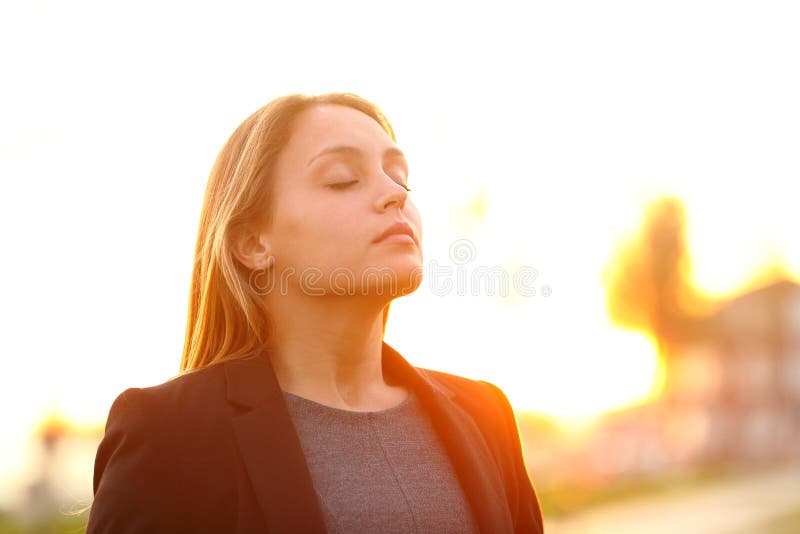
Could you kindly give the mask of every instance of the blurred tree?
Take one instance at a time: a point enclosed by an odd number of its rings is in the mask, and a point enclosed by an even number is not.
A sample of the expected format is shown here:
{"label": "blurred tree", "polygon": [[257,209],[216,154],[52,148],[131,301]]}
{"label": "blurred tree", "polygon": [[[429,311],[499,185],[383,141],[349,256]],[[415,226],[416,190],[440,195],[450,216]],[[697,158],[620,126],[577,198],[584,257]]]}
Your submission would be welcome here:
{"label": "blurred tree", "polygon": [[637,235],[617,251],[604,274],[606,286],[606,304],[608,312],[613,321],[621,326],[649,333],[655,338],[662,356],[668,356],[670,343],[695,335],[701,323],[695,318],[703,308],[702,300],[689,282],[690,260],[686,243],[686,217],[682,202],[674,197],[663,197],[649,206],[642,225]]}

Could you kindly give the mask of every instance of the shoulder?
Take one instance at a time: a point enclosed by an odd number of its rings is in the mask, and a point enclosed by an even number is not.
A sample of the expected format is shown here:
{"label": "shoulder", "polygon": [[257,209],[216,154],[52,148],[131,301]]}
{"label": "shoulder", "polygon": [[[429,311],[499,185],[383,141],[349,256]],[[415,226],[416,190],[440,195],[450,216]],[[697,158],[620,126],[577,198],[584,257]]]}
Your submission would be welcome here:
{"label": "shoulder", "polygon": [[159,405],[163,408],[169,405],[176,406],[183,404],[193,404],[200,401],[208,401],[220,396],[224,398],[225,388],[224,365],[218,364],[208,367],[179,374],[159,384],[147,387],[134,387],[124,390],[117,399],[124,403],[140,403],[144,406],[152,406]]}
{"label": "shoulder", "polygon": [[433,382],[453,394],[465,404],[477,411],[497,414],[498,409],[504,415],[513,417],[513,411],[507,397],[500,387],[489,381],[474,379],[441,371],[422,368],[417,368],[418,371],[426,376]]}
{"label": "shoulder", "polygon": [[148,387],[133,387],[125,390],[116,397],[109,411],[103,440],[98,451],[99,471],[102,471],[102,463],[121,447],[136,447],[142,452],[153,451],[150,460],[168,462],[177,457],[186,458],[186,450],[200,451],[215,443],[219,444],[221,434],[227,433],[229,424],[231,407],[226,401],[226,386],[223,365],[215,365],[204,369],[179,375],[160,384]]}
{"label": "shoulder", "polygon": [[518,425],[514,411],[504,392],[496,385],[488,381],[473,379],[445,372],[426,369],[417,368],[418,372],[426,376],[435,386],[444,391],[452,403],[465,412],[478,428],[489,446],[497,455],[503,455],[519,443]]}
{"label": "shoulder", "polygon": [[[228,503],[235,493],[230,467],[235,465],[229,419],[225,417],[225,383],[222,369],[208,369],[186,374],[152,387],[125,389],[114,401],[109,412],[104,435],[97,450],[94,468],[94,499],[89,518],[89,532],[176,531],[175,525],[189,517],[182,511],[213,509],[219,502]],[[210,524],[217,519],[203,516]]]}
{"label": "shoulder", "polygon": [[177,422],[199,418],[205,418],[214,413],[213,405],[223,406],[225,399],[225,380],[222,365],[215,365],[207,368],[178,375],[160,384],[147,387],[132,387],[125,390],[118,395],[111,406],[107,423],[107,429],[117,423],[124,423],[133,429],[142,426],[152,428],[182,426]]}
{"label": "shoulder", "polygon": [[463,376],[452,374],[438,370],[416,367],[418,371],[440,384],[444,385],[454,390],[461,391],[479,391],[483,389],[482,381],[468,378]]}

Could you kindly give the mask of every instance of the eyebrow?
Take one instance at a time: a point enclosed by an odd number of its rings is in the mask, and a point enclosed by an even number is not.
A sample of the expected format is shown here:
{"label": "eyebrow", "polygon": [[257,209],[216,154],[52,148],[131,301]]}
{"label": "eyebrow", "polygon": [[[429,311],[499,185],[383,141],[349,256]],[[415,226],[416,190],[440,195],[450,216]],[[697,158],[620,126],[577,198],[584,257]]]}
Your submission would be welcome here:
{"label": "eyebrow", "polygon": [[[333,154],[345,154],[355,156],[362,156],[363,152],[359,149],[353,146],[343,145],[336,145],[324,149],[311,158],[307,163],[307,167],[311,165],[315,160],[323,156]],[[405,154],[399,149],[395,147],[391,147],[384,151],[382,157],[385,158],[390,156],[403,158],[405,161]]]}

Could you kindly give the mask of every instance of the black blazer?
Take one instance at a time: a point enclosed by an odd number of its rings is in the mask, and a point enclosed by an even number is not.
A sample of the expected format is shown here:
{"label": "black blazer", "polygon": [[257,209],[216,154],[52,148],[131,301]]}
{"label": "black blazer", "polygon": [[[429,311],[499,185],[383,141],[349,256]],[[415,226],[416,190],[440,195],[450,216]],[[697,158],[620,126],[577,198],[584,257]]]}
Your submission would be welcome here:
{"label": "black blazer", "polygon": [[[303,452],[266,351],[255,354],[188,373],[154,387],[128,389],[118,396],[110,409],[104,437],[97,451],[94,475],[94,499],[87,526],[88,534],[138,532],[212,532],[223,533],[280,532],[325,533],[324,521]],[[506,396],[495,385],[411,366],[400,354],[384,342],[382,354],[383,371],[414,391],[435,427],[454,466],[481,532],[504,533],[514,532],[541,533],[543,529],[540,506],[524,464],[516,420]]]}

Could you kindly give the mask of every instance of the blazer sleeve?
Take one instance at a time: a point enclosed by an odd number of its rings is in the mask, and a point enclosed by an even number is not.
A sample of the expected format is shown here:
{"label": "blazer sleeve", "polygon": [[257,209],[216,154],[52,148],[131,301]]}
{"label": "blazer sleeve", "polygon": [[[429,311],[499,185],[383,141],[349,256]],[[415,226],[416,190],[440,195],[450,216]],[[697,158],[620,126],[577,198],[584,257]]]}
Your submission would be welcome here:
{"label": "blazer sleeve", "polygon": [[513,493],[516,497],[515,502],[511,503],[516,533],[543,533],[543,520],[540,503],[536,494],[526,466],[522,450],[518,424],[512,407],[506,396],[500,388],[489,382],[481,381],[489,387],[498,404],[504,437],[509,445],[513,476]]}
{"label": "blazer sleeve", "polygon": [[184,460],[192,449],[188,447],[184,429],[168,404],[148,389],[131,388],[118,395],[110,410],[104,436],[98,448],[94,469],[94,499],[91,507],[86,531],[88,534],[158,532],[206,532],[223,531],[231,518],[226,516],[225,510],[234,509],[228,500],[225,506],[210,506],[209,487],[197,483],[198,472]]}
{"label": "blazer sleeve", "polygon": [[162,465],[162,455],[156,446],[158,429],[152,419],[154,415],[145,393],[141,389],[131,388],[119,395],[112,405],[107,421],[104,436],[98,448],[94,469],[94,498],[90,511],[87,533],[94,534],[117,532],[126,533],[164,530],[169,526],[163,523],[162,504],[159,497],[165,489],[166,478],[164,473],[168,466]]}

